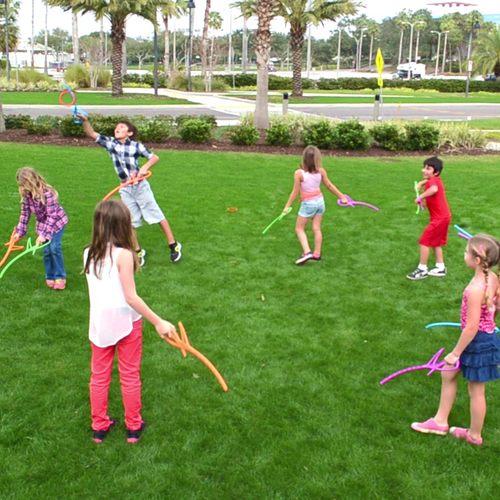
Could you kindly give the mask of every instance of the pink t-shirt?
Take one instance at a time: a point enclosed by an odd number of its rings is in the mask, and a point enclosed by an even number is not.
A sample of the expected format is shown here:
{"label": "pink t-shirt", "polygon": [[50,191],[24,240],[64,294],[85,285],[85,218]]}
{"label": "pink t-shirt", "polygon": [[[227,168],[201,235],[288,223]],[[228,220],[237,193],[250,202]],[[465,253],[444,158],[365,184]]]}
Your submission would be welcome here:
{"label": "pink t-shirt", "polygon": [[[495,319],[495,311],[490,311],[485,303],[481,307],[481,311],[479,323],[478,327],[478,331],[489,333],[494,333],[496,328]],[[461,328],[464,329],[466,325],[467,319],[467,295],[468,287],[463,291],[463,298],[461,306]],[[469,286],[475,285],[480,287],[484,289],[484,285],[476,283],[471,283]],[[494,297],[493,301],[496,302],[497,301],[497,297]]]}

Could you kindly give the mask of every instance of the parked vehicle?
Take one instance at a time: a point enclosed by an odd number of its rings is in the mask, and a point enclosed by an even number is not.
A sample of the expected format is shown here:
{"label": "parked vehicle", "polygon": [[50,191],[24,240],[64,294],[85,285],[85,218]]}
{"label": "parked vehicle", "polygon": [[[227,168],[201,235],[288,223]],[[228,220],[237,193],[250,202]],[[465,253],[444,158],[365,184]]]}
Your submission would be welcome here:
{"label": "parked vehicle", "polygon": [[484,81],[495,81],[495,83],[498,79],[496,75],[494,74],[488,74],[484,79]]}
{"label": "parked vehicle", "polygon": [[[419,79],[425,77],[426,68],[425,64],[417,63],[411,62],[413,63],[407,63],[401,64],[397,66],[397,78],[406,79],[410,78],[413,79]],[[393,77],[394,79],[396,74],[394,74]]]}

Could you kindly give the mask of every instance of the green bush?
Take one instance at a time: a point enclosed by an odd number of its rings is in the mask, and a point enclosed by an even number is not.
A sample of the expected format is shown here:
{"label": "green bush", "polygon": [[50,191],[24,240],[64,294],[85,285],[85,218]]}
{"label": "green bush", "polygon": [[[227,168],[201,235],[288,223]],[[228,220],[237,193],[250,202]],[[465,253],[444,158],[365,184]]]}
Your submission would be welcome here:
{"label": "green bush", "polygon": [[413,151],[426,151],[433,150],[437,147],[439,140],[439,130],[430,124],[416,122],[416,123],[405,124],[406,136],[406,149]]}
{"label": "green bush", "polygon": [[111,71],[110,71],[106,69],[101,69],[99,72],[97,83],[98,87],[101,87],[106,88],[110,86],[111,82]]}
{"label": "green bush", "polygon": [[222,78],[214,77],[211,82],[211,91],[214,92],[227,92],[229,89],[229,87]]}
{"label": "green bush", "polygon": [[89,75],[87,68],[83,65],[79,64],[80,65],[72,65],[68,67],[65,73],[64,79],[67,83],[71,82],[75,84],[80,88],[85,88],[90,86],[90,82]]}
{"label": "green bush", "polygon": [[302,133],[302,141],[306,146],[313,145],[321,149],[332,149],[335,144],[335,136],[336,138],[335,128],[329,120],[324,119],[314,122],[306,125]]}
{"label": "green bush", "polygon": [[209,123],[199,119],[191,119],[184,121],[180,127],[179,132],[180,137],[183,142],[192,143],[204,143],[208,141],[211,137],[211,132],[212,128]]}
{"label": "green bush", "polygon": [[[43,74],[33,69],[27,68],[25,69],[19,70],[17,74],[19,82],[23,83],[27,85],[32,84],[34,85],[38,82],[49,82],[54,83],[54,80],[50,77]],[[11,77],[13,76],[11,72]]]}
{"label": "green bush", "polygon": [[46,122],[38,123],[34,122],[36,121],[32,121],[26,128],[28,134],[32,135],[36,134],[37,135],[49,135],[52,130],[51,124]]}
{"label": "green bush", "polygon": [[[142,75],[142,81],[145,85],[150,87],[154,87],[154,73],[148,73],[144,75]],[[164,88],[167,86],[166,83],[166,77],[165,73],[161,72],[158,72],[158,87],[160,88]]]}
{"label": "green bush", "polygon": [[239,125],[231,130],[229,133],[229,137],[232,144],[236,145],[240,145],[249,146],[255,144],[259,138],[259,134],[258,130],[255,126],[243,125]]}
{"label": "green bush", "polygon": [[382,124],[378,124],[372,127],[369,132],[379,146],[390,151],[397,151],[405,149],[406,138],[404,132],[397,125],[393,124],[384,123]]}
{"label": "green bush", "polygon": [[63,136],[68,137],[85,137],[86,134],[81,124],[75,124],[74,119],[72,115],[68,115],[63,117],[61,121],[60,129]]}
{"label": "green bush", "polygon": [[274,146],[289,146],[294,143],[294,138],[293,134],[288,126],[284,123],[277,122],[272,125],[266,131],[266,140],[267,144]]}
{"label": "green bush", "polygon": [[362,151],[368,149],[371,143],[371,136],[362,124],[356,120],[350,120],[339,123],[335,128],[335,146],[340,149]]}
{"label": "green bush", "polygon": [[217,127],[217,119],[215,115],[209,114],[202,114],[198,116],[198,119],[204,121],[209,124],[212,128]]}
{"label": "green bush", "polygon": [[30,115],[16,114],[18,115],[5,115],[5,125],[6,129],[25,129],[32,123],[32,119]]}
{"label": "green bush", "polygon": [[165,121],[160,120],[153,118],[145,122],[141,122],[137,124],[139,135],[138,140],[142,142],[151,142],[158,143],[165,142],[169,138],[171,130]]}

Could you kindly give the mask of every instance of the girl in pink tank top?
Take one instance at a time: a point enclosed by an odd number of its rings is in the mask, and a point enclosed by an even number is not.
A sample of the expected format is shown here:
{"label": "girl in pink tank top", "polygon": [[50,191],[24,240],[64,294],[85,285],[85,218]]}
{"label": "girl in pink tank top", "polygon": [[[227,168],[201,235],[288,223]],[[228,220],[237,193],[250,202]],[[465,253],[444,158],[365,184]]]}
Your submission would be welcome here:
{"label": "girl in pink tank top", "polygon": [[[287,213],[289,208],[293,203],[300,192],[301,198],[301,207],[298,216],[296,226],[296,231],[298,238],[303,250],[303,254],[295,263],[300,266],[309,260],[317,261],[321,260],[321,247],[322,243],[321,222],[325,209],[324,199],[320,187],[321,183],[324,183],[328,190],[341,199],[343,203],[347,203],[347,199],[329,180],[325,170],[321,166],[321,154],[318,148],[314,146],[307,146],[304,151],[300,168],[294,173],[294,186],[283,212]],[[312,225],[314,236],[314,254],[311,250],[305,230],[308,220],[312,220]]]}
{"label": "girl in pink tank top", "polygon": [[[464,259],[468,268],[475,270],[475,275],[463,293],[461,312],[461,323],[462,333],[454,349],[443,359],[450,369],[460,359],[460,367],[454,371],[442,372],[442,384],[440,405],[436,416],[424,422],[412,423],[412,429],[419,432],[444,435],[449,431],[454,437],[466,440],[474,445],[481,445],[483,440],[481,435],[486,411],[485,390],[485,382],[500,378],[498,366],[500,362],[500,342],[494,321],[498,306],[499,282],[498,276],[492,272],[491,268],[500,264],[500,244],[495,238],[485,235],[477,235],[469,240]],[[457,389],[457,378],[460,371],[468,381],[471,410],[470,428],[454,427],[449,428],[448,420],[454,401]]]}

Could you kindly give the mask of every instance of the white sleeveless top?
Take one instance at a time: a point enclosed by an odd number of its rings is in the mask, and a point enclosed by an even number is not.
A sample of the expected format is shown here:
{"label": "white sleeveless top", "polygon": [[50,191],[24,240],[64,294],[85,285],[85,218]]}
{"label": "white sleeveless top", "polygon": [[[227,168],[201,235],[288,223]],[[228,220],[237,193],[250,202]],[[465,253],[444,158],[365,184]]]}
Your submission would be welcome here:
{"label": "white sleeveless top", "polygon": [[[123,248],[112,247],[112,261],[109,255],[104,260],[99,279],[95,274],[93,262],[89,268],[89,272],[86,276],[89,290],[90,308],[89,338],[92,343],[101,348],[113,345],[131,333],[133,327],[132,323],[141,318],[140,314],[127,304],[124,294],[117,265],[117,260]],[[88,248],[84,252],[84,265],[87,259]]]}
{"label": "white sleeveless top", "polygon": [[312,173],[302,170],[301,174],[302,173],[304,180],[300,185],[301,201],[308,201],[320,198],[323,196],[320,187],[322,180],[322,176],[320,172]]}

